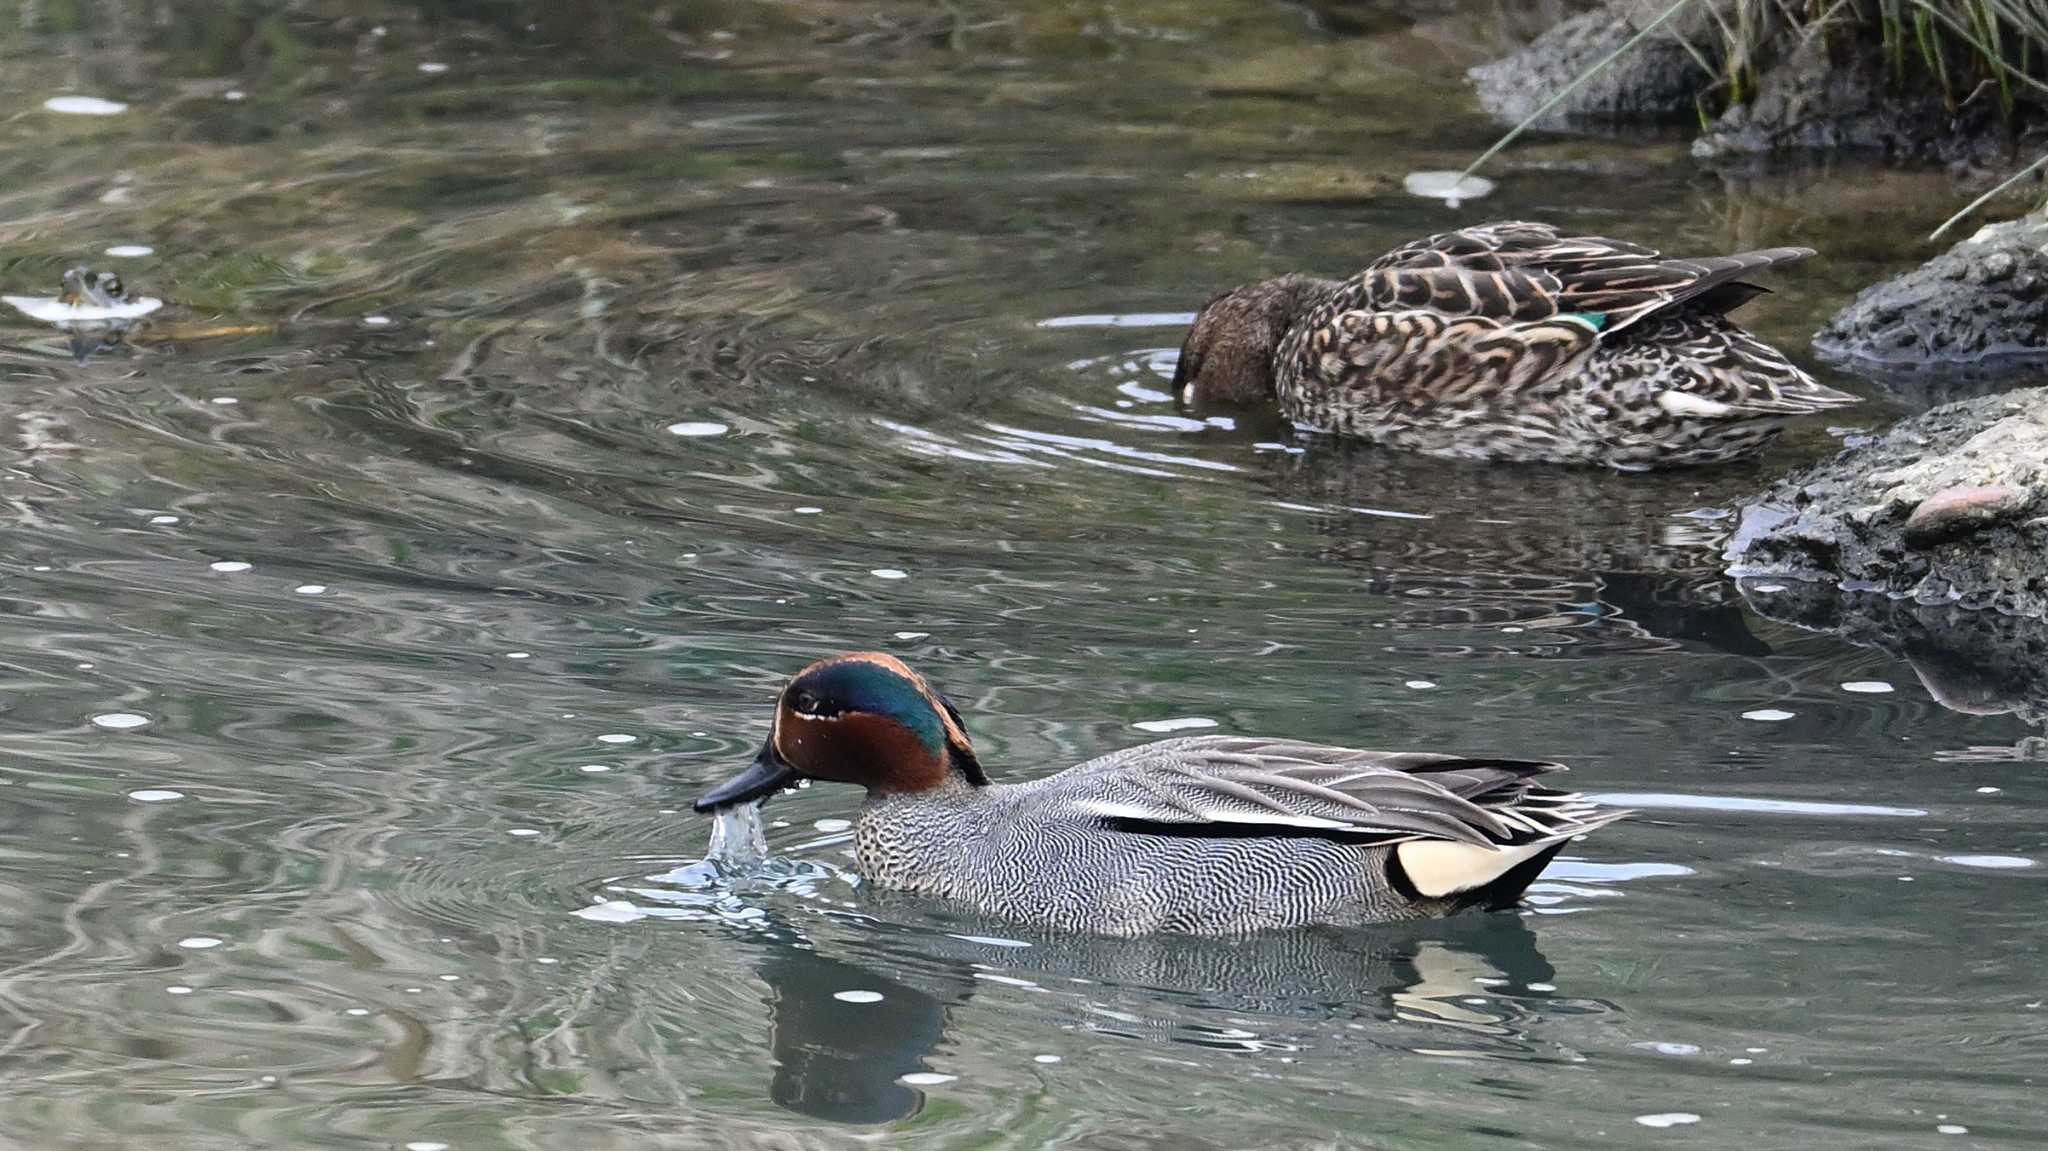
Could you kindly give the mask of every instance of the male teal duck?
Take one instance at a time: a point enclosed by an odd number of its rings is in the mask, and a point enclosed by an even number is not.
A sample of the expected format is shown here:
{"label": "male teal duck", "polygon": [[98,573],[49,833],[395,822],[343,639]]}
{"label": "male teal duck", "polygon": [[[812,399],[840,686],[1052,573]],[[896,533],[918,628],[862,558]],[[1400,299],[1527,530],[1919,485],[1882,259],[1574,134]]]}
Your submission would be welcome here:
{"label": "male teal duck", "polygon": [[847,653],[811,663],[783,687],[767,741],[750,768],[695,801],[704,813],[760,800],[809,778],[865,786],[854,839],[859,871],[874,884],[959,901],[989,914],[1048,927],[1123,936],[1163,931],[1221,935],[1314,924],[1351,925],[1510,907],[1567,841],[1625,815],[1535,781],[1564,767],[1553,763],[1360,750],[1275,739],[1217,736],[1172,739],[1125,748],[1031,783],[991,784],[955,708],[911,668],[886,653]]}
{"label": "male teal duck", "polygon": [[1813,255],[1812,249],[1788,247],[1696,259],[1670,259],[1647,247],[1530,222],[1503,222],[1446,232],[1400,246],[1344,282],[1293,275],[1247,285],[1210,300],[1197,317],[1181,351],[1174,382],[1179,401],[1248,404],[1277,398],[1286,417],[1304,426],[1437,456],[1606,465],[1628,470],[1717,462],[1757,451],[1774,437],[1788,418],[1858,402],[1855,396],[1824,386],[1725,317],[1732,309],[1766,291],[1741,277]]}

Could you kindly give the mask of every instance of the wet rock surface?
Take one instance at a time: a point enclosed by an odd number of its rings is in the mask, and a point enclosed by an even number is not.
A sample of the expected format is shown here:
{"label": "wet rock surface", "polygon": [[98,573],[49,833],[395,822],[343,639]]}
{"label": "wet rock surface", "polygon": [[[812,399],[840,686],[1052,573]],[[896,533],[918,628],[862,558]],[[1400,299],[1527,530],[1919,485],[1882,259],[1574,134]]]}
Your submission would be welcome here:
{"label": "wet rock surface", "polygon": [[2048,619],[2048,388],[2035,388],[1938,407],[1779,483],[1747,507],[1724,555],[1732,576],[1807,582],[1845,598],[1906,601],[1919,607],[1991,612],[2037,620]]}
{"label": "wet rock surface", "polygon": [[[1694,5],[1692,11],[1682,13],[1579,88],[1535,123],[1551,128],[1677,122],[1697,118],[1697,99],[1715,79],[1690,54],[1678,37],[1695,37],[1705,31],[1703,6]],[[1567,19],[1512,54],[1469,70],[1482,109],[1502,119],[1520,121],[1658,17],[1665,5],[1621,0]]]}
{"label": "wet rock surface", "polygon": [[1993,363],[2015,357],[2048,357],[2048,214],[2037,214],[1989,226],[1916,269],[1868,288],[1838,313],[1814,339],[1821,354],[1840,361],[1906,365],[1952,361]]}

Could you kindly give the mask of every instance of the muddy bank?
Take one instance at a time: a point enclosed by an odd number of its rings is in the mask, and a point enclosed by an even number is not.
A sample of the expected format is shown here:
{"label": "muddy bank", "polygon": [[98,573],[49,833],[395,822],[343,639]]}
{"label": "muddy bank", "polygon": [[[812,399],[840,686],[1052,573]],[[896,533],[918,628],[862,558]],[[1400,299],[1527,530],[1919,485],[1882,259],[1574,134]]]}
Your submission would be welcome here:
{"label": "muddy bank", "polygon": [[1838,593],[1882,596],[1924,606],[1994,612],[2040,620],[2048,617],[2048,389],[2036,388],[1943,406],[1903,422],[1882,436],[1786,478],[1747,506],[1724,555],[1730,575],[1831,585]]}
{"label": "muddy bank", "polygon": [[1918,268],[1867,288],[1815,335],[1814,347],[1826,357],[1854,366],[1903,367],[1942,364],[1980,364],[1987,370],[2031,357],[2048,357],[2048,234],[2048,214],[2037,214],[1986,227]]}

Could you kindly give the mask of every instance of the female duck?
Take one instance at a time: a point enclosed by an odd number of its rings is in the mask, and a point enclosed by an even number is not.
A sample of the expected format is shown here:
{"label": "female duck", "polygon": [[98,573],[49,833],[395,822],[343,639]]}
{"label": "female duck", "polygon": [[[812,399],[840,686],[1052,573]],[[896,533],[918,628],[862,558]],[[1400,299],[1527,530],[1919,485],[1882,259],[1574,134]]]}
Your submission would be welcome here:
{"label": "female duck", "polygon": [[1254,283],[1212,299],[1198,315],[1181,351],[1174,384],[1180,402],[1255,403],[1277,396],[1284,415],[1297,423],[1436,456],[1598,464],[1631,470],[1727,460],[1762,448],[1790,417],[1858,402],[1856,397],[1818,384],[1778,352],[1736,326],[1725,314],[1766,290],[1741,279],[1752,272],[1813,255],[1809,248],[1779,248],[1701,259],[1670,259],[1649,248],[1597,236],[1574,236],[1542,223],[1504,222],[1447,232],[1403,245],[1341,283],[1296,275]]}
{"label": "female duck", "polygon": [[1280,740],[1220,736],[1171,739],[1116,751],[1036,782],[991,785],[954,708],[907,665],[883,653],[849,653],[812,663],[783,688],[767,742],[749,769],[695,801],[704,812],[763,799],[806,778],[865,785],[854,838],[860,870],[877,885],[957,900],[992,914],[1057,928],[1126,936],[1162,931],[1220,934],[1312,924],[1350,925],[1510,907],[1567,840],[1625,815],[1596,809],[1581,796],[1540,786],[1534,778],[1564,768],[1552,763],[1365,751]]}

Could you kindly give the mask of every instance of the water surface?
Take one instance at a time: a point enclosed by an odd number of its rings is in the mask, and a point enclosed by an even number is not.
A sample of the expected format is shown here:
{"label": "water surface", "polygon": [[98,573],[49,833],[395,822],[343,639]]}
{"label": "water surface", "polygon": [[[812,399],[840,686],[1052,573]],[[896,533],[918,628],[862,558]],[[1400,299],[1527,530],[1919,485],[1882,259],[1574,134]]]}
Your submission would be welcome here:
{"label": "water surface", "polygon": [[[1525,29],[1487,5],[953,4],[462,5],[109,3],[0,5],[0,278],[9,292],[48,294],[71,263],[106,264],[167,307],[133,346],[75,366],[62,335],[13,318],[0,327],[0,1141],[33,1148],[174,1147],[927,1147],[2033,1146],[2042,1139],[2041,742],[2017,717],[1948,711],[1901,659],[1760,617],[1717,571],[1729,510],[1776,474],[1922,402],[1830,374],[1874,401],[1740,466],[1668,476],[1483,468],[1332,444],[1248,413],[1177,412],[1162,391],[1187,313],[1218,288],[1280,269],[1342,272],[1397,241],[1458,222],[1526,214],[1699,252],[1800,241],[1824,248],[1750,318],[1792,350],[1859,285],[1918,256],[1915,239],[1957,202],[1947,180],[1844,163],[1770,177],[1697,171],[1680,142],[1535,139],[1502,159],[1491,196],[1455,209],[1401,191],[1406,172],[1457,168],[1498,130],[1471,111],[1459,72]],[[1525,913],[1371,932],[1109,942],[1046,935],[861,886],[845,853],[850,791],[817,786],[766,805],[772,873],[737,882],[701,864],[711,829],[687,801],[753,754],[779,680],[816,654],[854,646],[898,652],[955,698],[991,770],[1024,779],[1198,718],[1219,731],[1568,760],[1579,787],[1643,809],[1550,869]],[[126,104],[105,116],[47,111],[61,94]]]}

